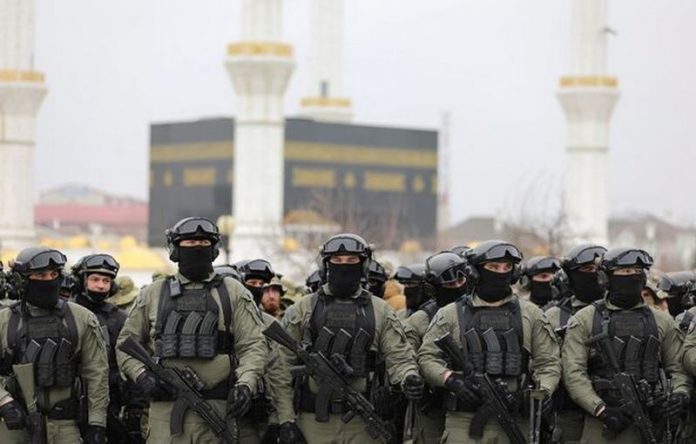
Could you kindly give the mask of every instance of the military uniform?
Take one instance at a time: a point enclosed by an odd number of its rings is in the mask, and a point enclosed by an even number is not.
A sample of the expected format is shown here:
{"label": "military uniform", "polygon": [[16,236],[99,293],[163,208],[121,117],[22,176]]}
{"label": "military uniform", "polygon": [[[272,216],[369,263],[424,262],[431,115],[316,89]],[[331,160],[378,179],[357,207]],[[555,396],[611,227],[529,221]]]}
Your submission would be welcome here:
{"label": "military uniform", "polygon": [[[341,298],[333,297],[328,285],[324,285],[319,292],[301,299],[287,311],[282,322],[289,334],[297,340],[310,344],[316,341],[316,332],[324,327],[335,333],[342,327],[354,337],[362,327],[370,337],[362,349],[355,340],[344,350],[331,350],[330,352],[343,354],[354,371],[352,382],[354,388],[364,393],[368,399],[378,389],[375,369],[380,360],[386,363],[387,388],[392,384],[400,384],[407,376],[418,373],[414,353],[407,340],[402,327],[393,310],[385,301],[372,295],[364,289],[358,289],[351,297]],[[308,442],[358,443],[363,444],[378,442],[366,433],[363,421],[357,416],[346,424],[340,419],[346,411],[341,399],[334,399],[328,412],[315,412],[315,399],[320,388],[311,376],[303,376],[297,392],[293,395],[293,383],[290,373],[286,371],[279,378],[277,388],[278,415],[280,424],[295,420]],[[284,364],[291,367],[295,362],[295,357],[288,349],[279,348]],[[328,421],[320,422],[315,419],[315,414],[328,413]],[[293,398],[299,407],[297,415],[293,406]]]}
{"label": "military uniform", "polygon": [[[548,321],[537,306],[512,294],[498,302],[495,307],[482,300],[476,295],[466,296],[444,307],[436,314],[423,339],[423,343],[418,352],[418,362],[427,382],[433,387],[444,387],[444,376],[451,368],[447,363],[441,351],[434,341],[449,333],[460,348],[465,341],[462,335],[472,329],[479,335],[488,328],[492,328],[497,336],[512,329],[519,344],[519,351],[506,350],[501,362],[505,362],[505,369],[493,369],[493,360],[468,355],[477,371],[483,371],[492,376],[500,376],[513,393],[526,389],[521,385],[526,373],[531,373],[539,382],[540,388],[550,394],[556,389],[561,373],[558,342]],[[442,442],[451,443],[496,443],[509,441],[502,429],[494,420],[487,423],[481,440],[469,438],[469,428],[478,405],[466,405],[452,395],[448,395],[446,424]],[[518,422],[523,431],[529,419],[518,416]],[[529,359],[525,357],[527,350],[530,354]]]}
{"label": "military uniform", "polygon": [[[442,435],[445,425],[444,392],[443,388],[435,388],[425,395],[425,399],[416,413],[415,420],[415,441],[418,443],[424,443],[437,442]],[[434,299],[430,299],[423,304],[409,317],[404,322],[406,335],[414,349],[417,352],[421,345],[424,336],[431,321],[439,309],[438,305]]]}
{"label": "military uniform", "polygon": [[[583,410],[576,404],[572,400],[568,395],[562,383],[554,394],[554,405],[556,412],[556,425],[558,430],[561,434],[559,440],[566,443],[570,443],[579,442],[582,435],[585,415]],[[545,314],[551,325],[555,331],[559,332],[559,340],[562,344],[564,330],[571,316],[581,309],[589,305],[572,296],[570,296],[547,308]]]}
{"label": "military uniform", "polygon": [[[109,402],[108,383],[108,362],[106,349],[97,318],[89,311],[80,305],[60,299],[55,309],[49,311],[19,302],[11,307],[0,310],[0,349],[3,359],[2,372],[8,384],[0,389],[0,403],[10,396],[16,400],[21,398],[17,385],[11,382],[12,364],[20,363],[24,351],[31,340],[35,340],[44,347],[49,339],[59,345],[64,338],[71,344],[62,343],[72,351],[67,361],[60,358],[60,351],[56,353],[55,360],[50,363],[55,373],[43,371],[35,364],[36,397],[40,410],[46,415],[48,442],[58,444],[73,444],[81,441],[77,421],[80,410],[79,401],[81,397],[87,405],[86,425],[105,427],[107,408]],[[24,430],[8,430],[3,421],[0,425],[0,443],[24,443],[27,438]],[[77,388],[81,385],[87,392],[80,393]]]}
{"label": "military uniform", "polygon": [[[260,382],[258,391],[252,401],[250,410],[242,417],[238,420],[239,434],[239,443],[252,444],[260,443],[267,431],[269,425],[278,425],[278,420],[277,413],[275,409],[275,392],[272,390],[280,373],[288,370],[280,364],[278,353],[278,345],[266,338],[267,346],[267,359],[262,380]],[[274,317],[264,312],[261,312],[262,320],[266,328],[273,322],[277,322]]]}
{"label": "military uniform", "polygon": [[[161,279],[142,289],[127,319],[118,339],[119,344],[130,335],[161,357],[167,366],[190,366],[205,384],[204,395],[222,418],[226,416],[226,399],[234,384],[245,384],[254,393],[262,376],[267,350],[261,331],[263,323],[251,297],[240,283],[230,278],[222,278],[213,272],[201,282],[193,282],[178,272],[173,278]],[[173,401],[165,399],[153,399],[150,406],[148,443],[217,443],[218,439],[199,416],[189,410],[184,418],[184,429],[181,435],[172,438],[169,429]],[[212,337],[214,346],[204,350],[197,345],[184,354],[182,339],[186,340],[180,331],[167,332],[165,322],[173,313],[179,313],[188,319],[194,313],[202,315],[213,312],[217,317],[217,327]],[[144,367],[142,363],[118,350],[117,355],[120,370],[134,381]],[[202,344],[200,335],[194,343]]]}
{"label": "military uniform", "polygon": [[120,276],[115,279],[116,286],[117,284],[120,290],[106,301],[106,302],[110,303],[127,313],[133,305],[139,292],[130,276]]}
{"label": "military uniform", "polygon": [[575,402],[587,412],[583,434],[583,442],[602,442],[633,443],[642,441],[639,432],[635,426],[631,426],[617,436],[616,440],[607,440],[603,435],[603,423],[593,415],[603,405],[612,406],[621,402],[613,392],[600,393],[595,389],[592,378],[609,378],[612,371],[603,357],[601,352],[586,343],[590,338],[602,332],[603,324],[608,322],[610,334],[621,338],[626,344],[631,335],[644,341],[655,335],[661,344],[659,356],[648,356],[643,348],[637,363],[624,360],[622,367],[639,379],[643,378],[653,385],[657,383],[658,368],[662,367],[671,376],[673,392],[688,394],[689,382],[680,363],[680,353],[682,342],[682,337],[676,324],[667,313],[649,308],[642,302],[629,310],[624,310],[614,305],[606,299],[601,302],[597,302],[580,310],[570,319],[564,341],[562,357],[564,383],[569,394]]}

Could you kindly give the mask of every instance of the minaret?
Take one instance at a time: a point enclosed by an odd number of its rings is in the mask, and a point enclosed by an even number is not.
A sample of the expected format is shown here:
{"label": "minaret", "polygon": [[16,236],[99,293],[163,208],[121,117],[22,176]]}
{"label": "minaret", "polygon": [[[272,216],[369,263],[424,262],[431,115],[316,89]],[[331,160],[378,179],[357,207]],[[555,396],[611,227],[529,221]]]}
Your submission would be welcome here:
{"label": "minaret", "polygon": [[318,120],[338,122],[346,122],[351,121],[353,116],[351,100],[344,96],[342,80],[344,0],[311,0],[311,51],[308,96],[301,100],[300,114]]}
{"label": "minaret", "polygon": [[232,258],[239,259],[273,255],[281,245],[282,235],[284,168],[284,122],[283,99],[294,65],[292,46],[281,41],[282,35],[282,0],[242,0],[242,30],[241,41],[228,45],[226,65],[238,98],[237,112],[235,120],[233,213],[235,226],[230,245]]}
{"label": "minaret", "polygon": [[567,118],[568,125],[567,154],[567,166],[564,208],[570,235],[570,243],[586,242],[607,243],[608,221],[608,189],[607,160],[609,148],[609,126],[613,109],[619,95],[617,78],[607,75],[607,39],[611,31],[607,19],[607,0],[572,0],[571,43],[571,61],[570,74],[561,78],[558,96]]}
{"label": "minaret", "polygon": [[34,0],[0,0],[0,248],[21,248],[34,242],[35,237],[33,212],[34,202],[34,165],[35,123],[37,114],[45,96],[46,91],[43,74],[34,70]]}

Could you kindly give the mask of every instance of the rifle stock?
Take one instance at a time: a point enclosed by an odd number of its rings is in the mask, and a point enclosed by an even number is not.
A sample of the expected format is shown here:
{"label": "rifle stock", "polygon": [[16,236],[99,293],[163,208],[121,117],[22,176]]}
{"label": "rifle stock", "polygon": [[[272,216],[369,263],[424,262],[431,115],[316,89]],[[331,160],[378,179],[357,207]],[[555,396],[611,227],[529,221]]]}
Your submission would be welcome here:
{"label": "rifle stock", "polygon": [[26,403],[27,411],[27,429],[29,437],[28,443],[32,444],[47,444],[46,424],[44,416],[39,412],[36,400],[34,373],[34,363],[30,363],[13,365],[13,370],[19,386]]}

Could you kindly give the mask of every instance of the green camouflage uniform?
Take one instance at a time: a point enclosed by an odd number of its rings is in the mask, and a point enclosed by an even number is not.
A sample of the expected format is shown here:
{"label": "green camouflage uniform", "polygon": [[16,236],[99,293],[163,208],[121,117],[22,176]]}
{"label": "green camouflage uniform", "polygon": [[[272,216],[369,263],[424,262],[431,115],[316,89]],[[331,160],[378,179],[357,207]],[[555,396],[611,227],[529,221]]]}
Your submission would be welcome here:
{"label": "green camouflage uniform", "polygon": [[[600,420],[594,417],[594,413],[604,402],[599,396],[593,387],[588,371],[588,360],[590,352],[587,342],[592,335],[594,318],[596,310],[594,304],[580,310],[570,319],[565,337],[562,356],[564,384],[570,396],[587,413],[583,433],[582,442],[593,443],[598,442],[621,443],[633,443],[642,442],[638,429],[633,425],[617,436],[615,440],[609,440],[603,436],[603,425]],[[656,321],[661,348],[661,362],[667,374],[671,375],[673,391],[688,394],[690,385],[689,380],[682,367],[680,360],[683,338],[676,324],[667,312],[651,309]],[[612,304],[605,298],[606,307],[611,311],[622,310]],[[642,301],[632,309],[646,307]]]}
{"label": "green camouflage uniform", "polygon": [[[253,395],[262,376],[267,356],[267,347],[262,334],[263,323],[251,297],[247,290],[238,282],[231,278],[223,278],[229,294],[233,313],[231,325],[231,332],[234,338],[234,352],[238,362],[235,372],[237,383],[249,385]],[[184,429],[181,435],[172,438],[169,429],[173,402],[165,401],[153,401],[150,406],[148,443],[215,443],[220,442],[203,420],[193,412],[187,412],[184,418]],[[162,286],[168,284],[168,279],[160,279],[142,289],[127,319],[118,339],[118,344],[122,343],[130,335],[147,347],[150,351],[154,350],[154,332]],[[172,358],[165,361],[166,365],[179,367],[190,366],[205,384],[205,389],[210,389],[230,377],[230,361],[227,355],[219,354],[211,359],[185,358]],[[133,381],[144,367],[142,363],[118,350],[117,357],[121,372]],[[179,281],[183,289],[201,289],[217,275],[212,272],[204,282],[192,282],[178,272],[175,276]],[[211,293],[219,309],[218,330],[224,330],[223,312],[218,291],[214,286]],[[208,400],[222,418],[226,416],[226,400]],[[234,427],[233,420],[228,418],[230,425]]]}
{"label": "green camouflage uniform", "polygon": [[[87,388],[86,399],[89,425],[106,427],[106,414],[109,401],[108,370],[108,362],[106,346],[96,316],[86,308],[71,302],[66,302],[66,309],[71,311],[76,323],[78,342],[75,346],[75,354],[80,357],[77,366],[77,374]],[[58,444],[74,444],[80,442],[80,433],[75,419],[57,420],[47,418],[47,438],[49,443]],[[53,387],[47,390],[36,387],[36,397],[39,408],[47,410],[55,406],[58,402],[70,399],[72,389],[63,387]],[[11,313],[9,308],[0,309],[0,354],[4,356],[8,351],[8,325]],[[6,444],[27,442],[27,433],[22,430],[8,430],[4,422],[0,422],[0,442]],[[48,315],[49,311],[26,304],[31,316]],[[4,387],[0,387],[0,404],[12,395]],[[19,329],[23,323],[20,320]]]}
{"label": "green camouflage uniform", "polygon": [[[539,381],[541,388],[550,394],[556,389],[560,378],[561,370],[559,355],[559,346],[555,335],[548,321],[541,310],[531,302],[520,300],[514,294],[500,301],[502,306],[518,299],[521,312],[523,337],[522,344],[531,353],[529,365],[530,370]],[[444,387],[444,374],[450,370],[442,352],[433,341],[449,333],[456,344],[461,347],[459,322],[456,302],[439,309],[423,338],[423,343],[418,352],[418,362],[428,384],[434,387]],[[450,444],[455,443],[508,443],[509,439],[500,426],[494,420],[487,422],[482,439],[473,439],[469,437],[469,426],[475,413],[451,411],[447,414],[442,442]],[[490,305],[475,295],[470,298],[470,304],[474,307],[485,307]],[[517,378],[505,378],[509,390],[516,391]],[[528,418],[519,417],[518,422],[522,431],[527,430]]]}
{"label": "green camouflage uniform", "polygon": [[[278,377],[277,396],[277,408],[280,423],[297,420],[298,425],[308,442],[313,443],[354,443],[365,444],[379,442],[370,437],[365,430],[365,424],[358,416],[347,423],[343,423],[339,414],[331,414],[329,422],[321,423],[316,421],[313,413],[300,412],[296,415],[293,406],[293,388],[291,374],[287,371]],[[414,353],[407,340],[401,324],[390,306],[382,299],[372,296],[371,301],[374,307],[375,323],[375,332],[371,350],[376,352],[379,360],[386,359],[386,368],[389,380],[393,384],[400,384],[409,375],[418,373]],[[292,306],[292,310],[287,310],[282,322],[290,335],[297,341],[302,341],[309,326],[312,310],[312,297],[304,297]],[[285,365],[289,367],[295,364],[296,360],[295,354],[280,346],[279,351]],[[354,378],[352,384],[355,389],[363,392],[366,387],[366,378]],[[309,381],[310,390],[315,394],[319,391],[316,382],[310,376]],[[332,297],[328,285],[324,285],[323,291],[327,296]],[[334,303],[349,303],[345,300],[336,298]],[[356,298],[362,293],[361,288],[351,297]]]}

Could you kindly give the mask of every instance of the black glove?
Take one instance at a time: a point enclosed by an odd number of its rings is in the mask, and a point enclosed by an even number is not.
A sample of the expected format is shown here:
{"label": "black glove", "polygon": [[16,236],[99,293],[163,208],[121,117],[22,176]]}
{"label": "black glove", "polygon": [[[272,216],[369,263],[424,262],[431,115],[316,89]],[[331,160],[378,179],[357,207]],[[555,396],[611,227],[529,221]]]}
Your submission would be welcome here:
{"label": "black glove", "polygon": [[466,380],[462,375],[456,373],[452,373],[445,382],[445,387],[452,392],[463,401],[469,404],[477,404],[481,403],[481,398],[478,392],[471,383]]}
{"label": "black glove", "polygon": [[127,431],[129,440],[131,444],[139,444],[144,443],[142,428],[142,410],[139,408],[125,408],[123,414],[123,422]]}
{"label": "black glove", "polygon": [[238,418],[243,416],[248,410],[251,404],[251,390],[246,384],[237,384],[228,396],[227,405],[227,412],[228,416],[232,416]]}
{"label": "black glove", "polygon": [[104,427],[91,425],[87,427],[83,442],[86,444],[106,444],[106,432]]}
{"label": "black glove", "polygon": [[606,406],[604,410],[598,417],[608,430],[616,434],[619,434],[632,424],[632,419],[624,413],[621,407],[612,407]]}
{"label": "black glove", "polygon": [[151,396],[152,394],[158,386],[158,381],[156,375],[151,372],[147,370],[145,370],[138,375],[135,382],[137,386],[142,392],[146,396]]}
{"label": "black glove", "polygon": [[407,400],[412,400],[416,401],[421,399],[423,396],[425,385],[423,378],[420,375],[412,374],[406,377],[403,382],[402,387],[403,392]]}
{"label": "black glove", "polygon": [[687,395],[683,393],[673,393],[668,400],[663,403],[660,410],[662,416],[666,419],[672,421],[677,421],[681,415],[685,412],[689,401]]}
{"label": "black glove", "polygon": [[277,424],[269,424],[259,444],[277,444],[279,435],[279,430],[280,426]]}
{"label": "black glove", "polygon": [[2,417],[8,429],[15,430],[26,428],[26,414],[23,407],[18,402],[13,400],[0,407],[0,417]]}
{"label": "black glove", "polygon": [[302,433],[298,427],[295,422],[286,422],[281,424],[278,431],[278,444],[306,444],[306,441]]}

